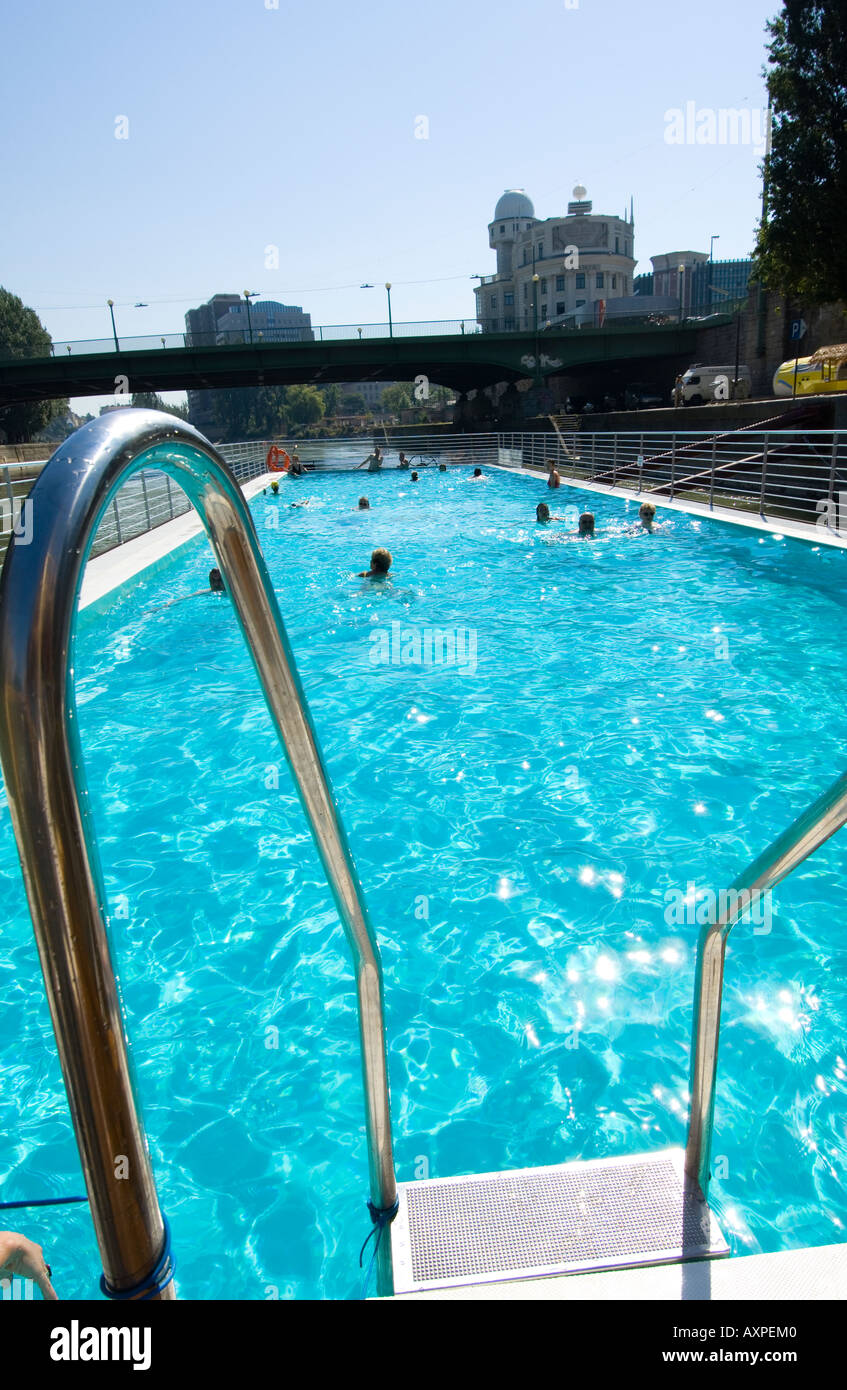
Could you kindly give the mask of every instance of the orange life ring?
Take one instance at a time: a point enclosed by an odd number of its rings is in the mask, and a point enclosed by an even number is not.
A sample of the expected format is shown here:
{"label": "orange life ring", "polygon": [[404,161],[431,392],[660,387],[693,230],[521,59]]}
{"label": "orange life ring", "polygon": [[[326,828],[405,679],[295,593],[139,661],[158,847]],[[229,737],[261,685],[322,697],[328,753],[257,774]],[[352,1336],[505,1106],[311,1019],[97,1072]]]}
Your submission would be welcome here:
{"label": "orange life ring", "polygon": [[[288,471],[291,465],[291,461],[286,451],[280,449],[277,445],[272,445],[269,450],[266,459],[267,470],[274,472]],[[282,465],[279,463],[280,457],[285,461]]]}

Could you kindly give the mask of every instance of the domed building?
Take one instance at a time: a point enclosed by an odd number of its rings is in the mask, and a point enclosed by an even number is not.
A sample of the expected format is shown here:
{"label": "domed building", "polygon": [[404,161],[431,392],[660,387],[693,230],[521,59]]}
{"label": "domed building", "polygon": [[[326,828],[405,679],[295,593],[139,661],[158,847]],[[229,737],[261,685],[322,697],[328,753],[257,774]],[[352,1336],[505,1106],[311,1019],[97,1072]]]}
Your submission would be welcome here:
{"label": "domed building", "polygon": [[632,295],[635,264],[633,216],[594,215],[584,187],[576,185],[566,215],[540,220],[535,215],[534,206],[524,189],[506,189],[499,199],[489,229],[489,246],[497,252],[497,273],[482,278],[476,290],[478,321],[485,331],[543,328],[548,324],[597,321],[598,303]]}

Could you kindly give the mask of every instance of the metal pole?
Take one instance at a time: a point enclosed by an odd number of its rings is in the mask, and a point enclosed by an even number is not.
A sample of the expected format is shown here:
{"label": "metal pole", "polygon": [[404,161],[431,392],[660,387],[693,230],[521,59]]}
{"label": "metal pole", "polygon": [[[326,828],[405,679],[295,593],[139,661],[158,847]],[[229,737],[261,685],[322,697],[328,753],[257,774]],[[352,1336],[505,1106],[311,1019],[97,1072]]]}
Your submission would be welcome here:
{"label": "metal pole", "polygon": [[390,338],[393,338],[393,327],[391,305],[391,282],[386,282],[385,286],[387,294],[389,327],[389,334]]}
{"label": "metal pole", "polygon": [[675,467],[676,461],[676,433],[672,437],[671,460],[670,497],[671,502],[673,500],[674,494]]}
{"label": "metal pole", "polygon": [[[379,951],[252,518],[235,480],[214,448],[191,426],[159,412],[128,408],[105,415],[76,431],[55,453],[33,489],[33,534],[29,545],[11,544],[0,581],[0,757],[61,1063],[105,1274],[111,1287],[128,1290],[149,1275],[163,1251],[163,1224],[146,1139],[137,1108],[107,929],[107,903],[86,787],[74,697],[73,629],[84,568],[99,521],[123,482],[142,468],[159,469],[177,478],[203,522],[252,657],[275,729],[285,750],[352,954],[357,987],[371,1199],[377,1210],[390,1210],[396,1201]],[[387,1231],[379,1243],[378,1292],[392,1293],[391,1244]],[[115,1180],[119,1157],[126,1157],[126,1179]],[[172,1284],[157,1297],[174,1298]]]}
{"label": "metal pole", "polygon": [[617,461],[618,443],[618,436],[616,432],[613,437],[613,456],[612,469],[613,473],[612,486],[616,486]]}
{"label": "metal pole", "polygon": [[147,522],[147,527],[148,531],[152,530],[153,526],[150,509],[149,502],[146,473],[143,470],[140,475]]}
{"label": "metal pole", "polygon": [[762,467],[762,475],[760,497],[760,514],[764,519],[765,515],[766,480],[769,440],[769,435],[767,431],[764,437]]}
{"label": "metal pole", "polygon": [[117,541],[119,545],[123,543],[122,533],[120,519],[117,502],[117,497],[116,495],[112,503],[112,507],[114,514]]}
{"label": "metal pole", "polygon": [[110,310],[111,320],[116,352],[120,351],[115,322],[114,309],[114,303],[110,298],[107,302]]}
{"label": "metal pole", "polygon": [[847,822],[847,774],[843,775],[778,839],[719,898],[722,905],[715,922],[705,925],[699,940],[695,984],[695,1004],[691,1056],[691,1104],[684,1168],[690,1180],[697,1182],[704,1197],[708,1195],[714,1116],[715,1089],[726,940],[734,923],[762,894],[767,893]]}
{"label": "metal pole", "polygon": [[709,505],[710,509],[713,509],[713,501],[715,481],[717,440],[713,438],[712,447],[711,472],[710,476]]}

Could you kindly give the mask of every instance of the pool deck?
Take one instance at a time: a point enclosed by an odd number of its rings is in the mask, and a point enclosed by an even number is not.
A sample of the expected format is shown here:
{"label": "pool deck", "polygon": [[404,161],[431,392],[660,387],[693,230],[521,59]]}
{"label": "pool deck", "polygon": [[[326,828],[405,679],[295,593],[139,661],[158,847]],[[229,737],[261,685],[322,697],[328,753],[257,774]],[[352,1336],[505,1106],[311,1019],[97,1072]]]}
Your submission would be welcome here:
{"label": "pool deck", "polygon": [[742,1300],[785,1301],[847,1300],[847,1243],[773,1253],[618,1270],[472,1285],[398,1295],[382,1302],[403,1302],[411,1300],[510,1301],[731,1301]]}

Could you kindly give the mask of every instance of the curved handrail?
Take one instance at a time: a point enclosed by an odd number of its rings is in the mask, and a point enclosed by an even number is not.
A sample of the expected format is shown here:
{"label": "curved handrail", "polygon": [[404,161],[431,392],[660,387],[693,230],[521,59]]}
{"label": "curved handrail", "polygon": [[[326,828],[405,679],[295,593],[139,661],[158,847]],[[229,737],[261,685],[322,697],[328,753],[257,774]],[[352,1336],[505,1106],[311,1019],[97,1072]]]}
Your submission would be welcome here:
{"label": "curved handrail", "polygon": [[[73,634],[83,572],[97,525],[117,489],[141,468],[159,468],[183,488],[203,521],[254,662],[276,730],[283,745],[354,957],[365,1095],[371,1202],[382,1211],[396,1201],[384,1032],[382,973],[379,951],[249,509],[220,455],[192,426],[160,412],[127,408],[105,415],[76,431],[53,455],[31,493],[33,526],[30,544],[13,539],[0,582],[0,758],[68,1097],[106,1279],[114,1290],[132,1289],[149,1275],[164,1251],[164,1229],[145,1135],[138,1111],[107,931],[107,908],[78,735],[73,678]],[[378,1291],[392,1293],[390,1240],[379,1241]],[[159,1297],[174,1298],[172,1283]]]}
{"label": "curved handrail", "polygon": [[690,1114],[685,1156],[685,1171],[689,1178],[698,1184],[703,1195],[708,1196],[717,1063],[726,940],[735,921],[746,911],[754,894],[766,894],[847,822],[847,773],[843,775],[735,880],[726,896],[727,902],[715,921],[704,926],[698,946],[695,985],[695,1003],[691,1053]]}

